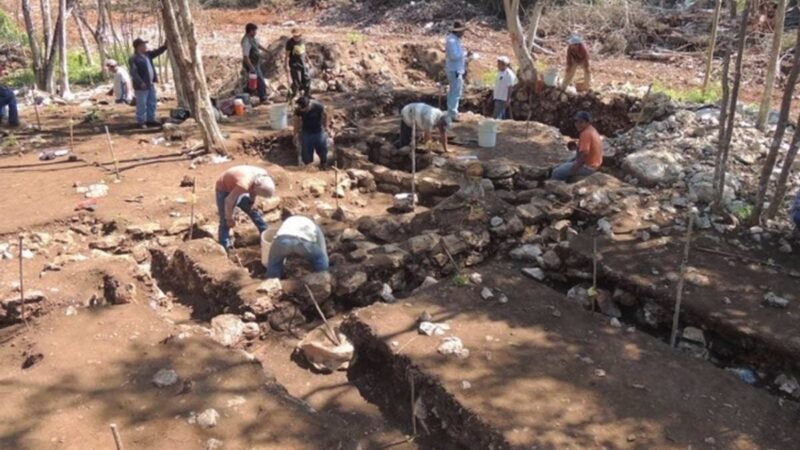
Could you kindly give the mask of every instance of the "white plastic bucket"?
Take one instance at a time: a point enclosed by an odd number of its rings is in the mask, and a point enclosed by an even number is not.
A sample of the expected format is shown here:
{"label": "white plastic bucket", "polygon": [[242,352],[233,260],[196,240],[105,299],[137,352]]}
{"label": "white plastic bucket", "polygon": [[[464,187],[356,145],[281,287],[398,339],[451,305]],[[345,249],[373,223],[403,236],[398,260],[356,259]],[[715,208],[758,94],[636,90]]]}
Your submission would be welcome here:
{"label": "white plastic bucket", "polygon": [[486,148],[491,148],[495,147],[496,143],[497,127],[497,122],[494,120],[484,120],[479,123],[478,128],[478,143],[479,147]]}
{"label": "white plastic bucket", "polygon": [[270,117],[270,125],[272,129],[277,130],[282,130],[288,128],[288,105],[276,105],[271,108],[269,113]]}
{"label": "white plastic bucket", "polygon": [[271,241],[268,240],[267,235],[267,231],[261,232],[261,260],[262,264],[266,267],[268,262],[271,245]]}
{"label": "white plastic bucket", "polygon": [[554,67],[549,67],[545,72],[544,79],[544,84],[550,87],[554,87],[557,85],[558,73],[558,69]]}

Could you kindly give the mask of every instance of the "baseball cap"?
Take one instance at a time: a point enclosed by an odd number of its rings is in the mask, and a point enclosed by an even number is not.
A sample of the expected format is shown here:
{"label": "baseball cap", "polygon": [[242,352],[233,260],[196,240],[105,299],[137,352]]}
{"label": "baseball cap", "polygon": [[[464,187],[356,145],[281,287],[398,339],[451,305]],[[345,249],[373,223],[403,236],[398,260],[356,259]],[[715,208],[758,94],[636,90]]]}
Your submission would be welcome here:
{"label": "baseball cap", "polygon": [[510,59],[506,56],[499,56],[497,59],[498,62],[501,62],[505,64],[505,65],[509,65],[510,63]]}
{"label": "baseball cap", "polygon": [[148,42],[140,38],[138,38],[133,41],[133,47],[136,48],[140,45],[145,44]]}
{"label": "baseball cap", "polygon": [[590,113],[586,111],[579,111],[575,114],[574,119],[576,121],[582,121],[584,122],[591,123],[592,118]]}
{"label": "baseball cap", "polygon": [[567,41],[568,45],[575,45],[580,44],[584,41],[582,39],[579,35],[575,34],[571,34]]}
{"label": "baseball cap", "polygon": [[117,64],[116,60],[110,58],[105,61],[105,66],[110,67],[114,67],[118,66],[118,62]]}

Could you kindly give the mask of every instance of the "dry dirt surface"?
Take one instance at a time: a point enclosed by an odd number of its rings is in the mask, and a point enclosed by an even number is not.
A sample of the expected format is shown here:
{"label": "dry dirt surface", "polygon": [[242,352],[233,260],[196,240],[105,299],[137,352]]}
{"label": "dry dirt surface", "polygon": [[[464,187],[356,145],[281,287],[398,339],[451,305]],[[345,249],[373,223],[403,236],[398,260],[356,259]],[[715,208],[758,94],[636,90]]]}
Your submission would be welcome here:
{"label": "dry dirt surface", "polygon": [[[611,327],[604,316],[578,310],[563,295],[532,280],[520,278],[518,264],[493,263],[474,270],[482,275],[482,285],[459,286],[445,281],[395,305],[377,305],[358,311],[345,320],[345,329],[358,348],[359,360],[350,370],[350,378],[374,401],[396,416],[408,419],[412,385],[420,435],[450,444],[435,448],[637,448],[645,449],[718,448],[734,449],[793,448],[800,438],[792,424],[797,410],[781,408],[769,394],[747,387],[733,375],[670,350],[668,346],[640,332]],[[436,352],[445,337],[458,336],[470,353],[465,359]],[[427,336],[417,331],[420,317],[451,326],[442,336]],[[482,287],[490,288],[496,297],[489,301],[480,298]],[[502,293],[508,297],[507,304],[496,301]]]}

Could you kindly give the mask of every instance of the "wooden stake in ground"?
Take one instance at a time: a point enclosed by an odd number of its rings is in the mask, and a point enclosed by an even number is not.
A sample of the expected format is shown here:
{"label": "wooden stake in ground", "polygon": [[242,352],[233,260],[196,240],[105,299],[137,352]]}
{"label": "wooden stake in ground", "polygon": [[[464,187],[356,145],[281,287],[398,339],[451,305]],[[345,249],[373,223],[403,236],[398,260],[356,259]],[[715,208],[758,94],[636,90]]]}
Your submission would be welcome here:
{"label": "wooden stake in ground", "polygon": [[105,126],[105,130],[107,138],[107,142],[108,146],[114,165],[115,169],[116,178],[119,182],[120,178],[119,169],[117,160],[114,154],[113,145],[112,143],[108,126]]}
{"label": "wooden stake in ground", "polygon": [[193,177],[192,182],[191,204],[190,223],[188,238],[188,240],[192,240],[193,236],[193,232],[195,217],[195,205],[197,201],[196,194],[196,177]]}
{"label": "wooden stake in ground", "polygon": [[[338,163],[334,158],[334,178],[335,183],[334,192],[335,202],[335,206],[338,211],[339,208],[339,195],[338,197],[339,182]],[[343,192],[344,194],[344,189]]]}
{"label": "wooden stake in ground", "polygon": [[646,103],[650,95],[653,84],[652,83],[648,85],[648,88],[641,102],[641,110],[634,126],[634,128],[638,127],[642,120],[643,120]]}
{"label": "wooden stake in ground", "polygon": [[110,426],[114,441],[115,441],[115,445],[117,450],[124,450],[124,447],[116,425],[117,424],[110,424]]}
{"label": "wooden stake in ground", "polygon": [[679,318],[682,299],[683,288],[686,274],[689,256],[693,226],[695,219],[694,213],[691,213],[689,217],[689,223],[687,229],[687,234],[683,257],[681,264],[678,285],[677,284],[676,299],[673,317],[670,343],[671,347],[675,347],[676,343]]}
{"label": "wooden stake in ground", "polygon": [[74,154],[74,136],[73,125],[73,121],[72,117],[70,117],[69,122],[70,143],[70,152]]}
{"label": "wooden stake in ground", "polygon": [[307,284],[304,284],[304,286],[309,295],[311,299],[329,334],[329,338],[334,345],[341,345],[341,343],[338,338],[338,337],[330,325],[317,302],[311,290]]}
{"label": "wooden stake in ground", "polygon": [[417,436],[416,416],[415,399],[415,387],[413,373],[409,368],[409,378],[411,397],[410,396],[411,404],[411,412],[412,432],[412,436],[411,440],[414,440]]}
{"label": "wooden stake in ground", "polygon": [[19,236],[19,273],[20,295],[20,310],[21,318],[26,327],[29,327],[27,320],[26,313],[24,286],[23,263],[23,236],[21,233]]}
{"label": "wooden stake in ground", "polygon": [[411,162],[412,168],[411,191],[411,208],[413,212],[415,210],[416,202],[416,111],[412,121],[412,143]]}
{"label": "wooden stake in ground", "polygon": [[593,239],[593,251],[592,256],[593,262],[592,285],[592,294],[591,298],[592,304],[592,312],[595,312],[597,303],[596,299],[597,293],[597,263],[598,259],[597,254],[597,240],[596,235]]}
{"label": "wooden stake in ground", "polygon": [[37,130],[41,131],[42,129],[40,118],[39,110],[38,105],[34,98],[34,108],[36,117],[37,125]]}

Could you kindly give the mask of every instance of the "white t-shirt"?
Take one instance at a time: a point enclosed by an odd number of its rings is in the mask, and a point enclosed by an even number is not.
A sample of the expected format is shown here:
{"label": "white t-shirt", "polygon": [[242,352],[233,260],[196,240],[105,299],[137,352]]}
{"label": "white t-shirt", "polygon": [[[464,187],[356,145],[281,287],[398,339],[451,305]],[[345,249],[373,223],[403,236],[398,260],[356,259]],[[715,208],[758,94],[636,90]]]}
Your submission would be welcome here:
{"label": "white t-shirt", "polygon": [[[113,90],[115,99],[122,99],[130,102],[132,96],[131,81],[130,75],[126,69],[122,67],[117,67],[116,71],[114,74]],[[127,89],[124,93],[125,95],[123,99],[123,88]]]}
{"label": "white t-shirt", "polygon": [[304,216],[295,215],[288,218],[281,225],[275,236],[290,236],[302,239],[313,243],[317,241],[317,233],[318,227],[312,220]]}
{"label": "white t-shirt", "polygon": [[494,100],[508,101],[509,88],[510,88],[517,84],[517,78],[515,74],[509,67],[498,73],[495,84],[494,91]]}
{"label": "white t-shirt", "polygon": [[437,122],[446,114],[439,109],[424,103],[411,103],[402,108],[401,113],[403,120],[407,126],[412,127],[415,120],[416,122],[416,128],[422,131],[431,130],[435,127]]}

